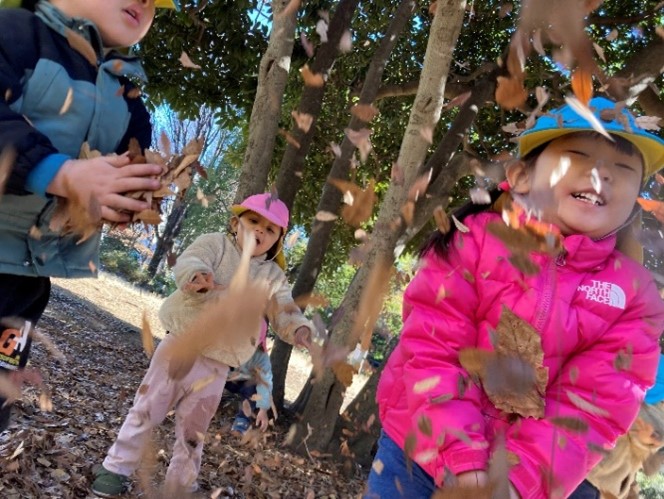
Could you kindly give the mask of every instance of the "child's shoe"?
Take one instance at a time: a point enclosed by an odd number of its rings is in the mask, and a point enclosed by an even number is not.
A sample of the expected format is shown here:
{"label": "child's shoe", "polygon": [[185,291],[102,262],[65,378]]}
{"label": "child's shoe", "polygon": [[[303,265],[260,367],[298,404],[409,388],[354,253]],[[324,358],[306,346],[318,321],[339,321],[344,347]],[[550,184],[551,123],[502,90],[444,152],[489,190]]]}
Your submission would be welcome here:
{"label": "child's shoe", "polygon": [[249,429],[250,425],[250,420],[246,417],[242,415],[238,415],[234,421],[231,429],[231,433],[237,436],[242,436]]}
{"label": "child's shoe", "polygon": [[95,479],[91,487],[92,492],[99,497],[111,498],[120,496],[124,494],[128,491],[129,478],[125,476],[108,471],[102,466],[98,466],[94,472],[95,474]]}

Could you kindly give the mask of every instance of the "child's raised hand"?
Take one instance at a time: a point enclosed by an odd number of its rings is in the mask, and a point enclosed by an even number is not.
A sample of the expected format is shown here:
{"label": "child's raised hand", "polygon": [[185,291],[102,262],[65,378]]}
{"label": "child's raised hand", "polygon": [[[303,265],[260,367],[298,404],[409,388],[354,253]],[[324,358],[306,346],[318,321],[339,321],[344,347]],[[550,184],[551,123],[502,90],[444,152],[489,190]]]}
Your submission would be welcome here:
{"label": "child's raised hand", "polygon": [[196,272],[190,282],[189,282],[183,286],[183,291],[195,293],[205,293],[211,290],[215,287],[214,279],[212,274],[207,272]]}
{"label": "child's raised hand", "polygon": [[260,432],[265,432],[268,428],[268,423],[269,423],[267,410],[260,408],[256,417],[256,426],[262,431]]}
{"label": "child's raised hand", "polygon": [[160,174],[162,170],[161,166],[154,164],[131,164],[127,154],[118,156],[103,156],[89,159],[69,160],[64,163],[45,191],[65,198],[76,198],[87,207],[90,199],[96,199],[101,209],[101,215],[102,219],[113,222],[127,222],[131,220],[131,214],[125,212],[139,212],[150,208],[149,203],[127,197],[125,193],[134,191],[157,190],[160,186],[160,180],[149,177]]}

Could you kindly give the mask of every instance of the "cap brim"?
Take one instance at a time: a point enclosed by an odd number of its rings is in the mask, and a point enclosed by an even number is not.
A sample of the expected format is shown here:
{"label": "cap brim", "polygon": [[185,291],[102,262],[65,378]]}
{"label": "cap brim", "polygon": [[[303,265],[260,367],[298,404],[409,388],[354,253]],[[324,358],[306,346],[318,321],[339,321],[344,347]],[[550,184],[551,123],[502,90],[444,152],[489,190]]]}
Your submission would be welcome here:
{"label": "cap brim", "polygon": [[155,7],[158,8],[163,8],[174,9],[178,10],[179,9],[179,5],[177,1],[178,0],[156,0],[155,3]]}
{"label": "cap brim", "polygon": [[280,227],[285,231],[287,230],[287,227],[282,225],[279,221],[274,218],[274,215],[267,210],[261,210],[257,208],[248,208],[241,205],[231,205],[230,210],[233,214],[238,216],[242,214],[247,211],[252,211],[262,216],[271,222]]}
{"label": "cap brim", "polygon": [[[664,165],[664,140],[661,144],[655,137],[651,138],[641,135],[612,130],[608,130],[609,134],[618,135],[622,137],[633,144],[643,156],[645,169],[644,174],[645,179],[649,177],[661,169]],[[519,156],[523,157],[538,147],[544,144],[563,136],[571,133],[593,131],[593,129],[583,128],[556,128],[529,133],[520,138],[518,142],[519,146]]]}

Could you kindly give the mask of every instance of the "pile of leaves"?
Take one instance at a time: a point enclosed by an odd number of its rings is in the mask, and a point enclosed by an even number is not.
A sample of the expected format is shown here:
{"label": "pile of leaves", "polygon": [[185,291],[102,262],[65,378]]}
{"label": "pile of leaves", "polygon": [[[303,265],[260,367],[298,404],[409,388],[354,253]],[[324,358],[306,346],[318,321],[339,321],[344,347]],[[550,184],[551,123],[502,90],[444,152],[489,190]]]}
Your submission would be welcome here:
{"label": "pile of leaves", "polygon": [[[0,434],[0,497],[11,499],[27,497],[93,497],[89,491],[93,466],[102,462],[132,404],[132,400],[149,363],[142,346],[139,332],[133,327],[56,286],[50,306],[39,325],[43,332],[49,335],[66,360],[57,360],[40,342],[33,345],[32,365],[39,368],[52,392],[53,412],[42,412],[38,405],[39,391],[29,389],[15,408],[11,431]],[[226,394],[208,432],[199,482],[201,489],[194,497],[275,498],[285,497],[320,498],[357,497],[363,490],[364,476],[349,478],[333,464],[313,455],[304,457],[285,451],[284,443],[290,424],[282,418],[264,434],[252,433],[242,440],[230,434],[230,426],[238,407],[238,399]],[[151,465],[142,469],[128,497],[165,497],[158,489],[163,479],[174,440],[172,416],[155,433],[151,453],[144,462]]]}

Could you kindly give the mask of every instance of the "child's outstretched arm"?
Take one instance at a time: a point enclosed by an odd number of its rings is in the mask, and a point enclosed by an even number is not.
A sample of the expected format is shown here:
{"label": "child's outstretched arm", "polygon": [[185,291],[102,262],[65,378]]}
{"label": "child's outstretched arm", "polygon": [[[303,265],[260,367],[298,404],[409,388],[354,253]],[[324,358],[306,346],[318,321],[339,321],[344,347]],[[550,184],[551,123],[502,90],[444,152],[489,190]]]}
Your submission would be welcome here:
{"label": "child's outstretched arm", "polygon": [[566,361],[556,379],[551,382],[545,395],[545,417],[541,419],[525,418],[509,429],[506,435],[506,447],[519,461],[510,471],[510,479],[523,498],[564,497],[571,493],[610,448],[618,437],[628,431],[637,414],[646,389],[652,385],[656,373],[659,354],[658,339],[664,325],[664,307],[652,282],[644,269],[636,275],[623,267],[622,272],[630,276],[625,282],[638,282],[635,296],[627,297],[627,307],[618,321],[612,324],[605,333]]}

